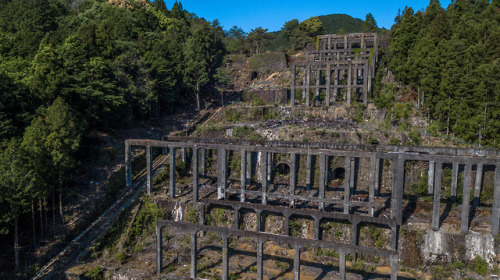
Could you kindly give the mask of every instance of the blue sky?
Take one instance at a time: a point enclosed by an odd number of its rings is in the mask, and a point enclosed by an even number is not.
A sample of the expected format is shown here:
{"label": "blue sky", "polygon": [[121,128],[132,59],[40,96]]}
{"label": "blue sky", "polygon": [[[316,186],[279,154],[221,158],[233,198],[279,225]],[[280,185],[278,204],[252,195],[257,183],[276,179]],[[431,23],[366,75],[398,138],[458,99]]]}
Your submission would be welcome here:
{"label": "blue sky", "polygon": [[[378,1],[370,0],[359,0],[355,1],[339,0],[318,0],[314,1],[300,0],[269,0],[265,1],[259,0],[248,1],[228,0],[215,1],[205,0],[181,0],[184,9],[210,21],[218,19],[223,27],[227,30],[236,25],[240,27],[247,32],[257,27],[261,26],[270,30],[268,31],[276,31],[280,29],[286,21],[296,18],[301,21],[314,16],[330,14],[347,14],[353,17],[362,19],[364,20],[367,13],[372,13],[379,27],[384,27],[389,29],[392,25],[399,9],[403,10],[404,6],[411,6],[415,11],[423,9],[429,4],[429,0],[410,0],[406,1],[396,0],[382,0]],[[441,0],[440,3],[445,8],[449,5],[450,0]],[[168,8],[172,7],[174,1],[170,0],[165,0]]]}

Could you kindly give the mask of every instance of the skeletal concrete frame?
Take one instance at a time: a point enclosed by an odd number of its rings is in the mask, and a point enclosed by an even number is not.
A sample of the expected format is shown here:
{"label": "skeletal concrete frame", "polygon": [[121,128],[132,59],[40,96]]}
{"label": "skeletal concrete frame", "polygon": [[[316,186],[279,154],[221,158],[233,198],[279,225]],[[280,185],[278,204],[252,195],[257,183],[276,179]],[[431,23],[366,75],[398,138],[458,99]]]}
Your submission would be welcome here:
{"label": "skeletal concrete frame", "polygon": [[391,266],[391,280],[397,279],[398,263],[398,252],[395,250],[388,250],[357,246],[359,245],[346,244],[329,241],[323,241],[299,238],[290,236],[277,235],[268,233],[246,231],[237,229],[216,227],[206,225],[162,220],[156,220],[156,234],[157,240],[156,244],[157,258],[157,272],[161,274],[162,266],[163,241],[162,234],[163,227],[175,227],[190,232],[191,242],[191,265],[190,274],[191,278],[196,279],[197,271],[197,232],[202,231],[214,232],[220,234],[223,242],[222,247],[222,276],[223,280],[229,279],[229,253],[228,237],[233,236],[251,238],[255,239],[257,243],[257,280],[263,279],[263,244],[268,241],[287,243],[294,247],[294,279],[300,280],[300,249],[304,247],[317,247],[333,249],[339,253],[339,271],[340,279],[346,279],[346,254],[363,254],[383,257],[389,259]]}
{"label": "skeletal concrete frame", "polygon": [[[245,170],[248,152],[261,152],[265,159],[269,153],[287,153],[292,155],[316,155],[320,157],[320,193],[319,208],[323,210],[325,201],[325,159],[331,156],[338,157],[345,157],[346,163],[352,158],[370,158],[369,213],[373,214],[374,197],[380,159],[389,159],[393,162],[392,167],[391,218],[396,218],[398,225],[402,225],[402,206],[404,179],[404,167],[405,161],[426,161],[430,162],[429,175],[435,180],[429,180],[430,184],[429,188],[433,196],[433,205],[432,228],[437,231],[440,226],[440,210],[441,176],[444,163],[451,163],[453,167],[452,182],[452,199],[456,199],[458,168],[459,164],[465,165],[461,225],[461,231],[467,234],[469,227],[469,221],[471,174],[472,166],[476,164],[477,174],[474,189],[475,201],[479,200],[479,195],[482,185],[482,171],[484,165],[495,166],[494,193],[492,212],[492,235],[498,234],[500,222],[500,159],[498,150],[484,149],[437,148],[429,147],[410,147],[336,144],[266,141],[226,140],[216,140],[190,139],[182,138],[165,138],[169,141],[149,140],[127,140],[125,145],[126,167],[126,178],[127,186],[131,186],[132,181],[131,158],[131,146],[146,146],[147,152],[153,147],[168,148],[171,154],[175,155],[175,148],[193,148],[193,187],[193,200],[198,202],[198,164],[198,151],[205,149],[218,150],[218,198],[225,198],[227,189],[227,161],[225,156],[228,150],[240,151],[242,170]],[[269,194],[267,190],[268,185],[267,174],[271,172],[268,160],[264,160],[262,166],[263,175],[261,196],[262,204],[266,204]],[[344,213],[349,214],[351,206],[357,204],[351,201],[350,176],[346,176],[344,184]],[[175,156],[170,156],[170,196],[175,198]],[[290,194],[289,199],[294,200],[296,181],[296,173],[292,167],[290,177]],[[241,172],[241,190],[240,201],[245,202],[246,172]],[[148,194],[152,185],[152,165],[147,163]],[[147,162],[152,163],[151,152],[148,152]],[[350,173],[350,165],[346,164],[346,174]],[[308,164],[307,168],[310,175],[312,165]],[[202,159],[202,169],[205,163]],[[472,205],[477,206],[477,201]]]}

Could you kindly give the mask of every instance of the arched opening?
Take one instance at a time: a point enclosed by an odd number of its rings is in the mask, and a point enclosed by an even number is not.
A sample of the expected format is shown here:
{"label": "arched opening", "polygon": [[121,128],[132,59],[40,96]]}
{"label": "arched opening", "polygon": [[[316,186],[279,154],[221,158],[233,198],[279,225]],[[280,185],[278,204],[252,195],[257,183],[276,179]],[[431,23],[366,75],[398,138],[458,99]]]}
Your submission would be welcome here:
{"label": "arched opening", "polygon": [[251,80],[257,79],[258,77],[258,73],[255,71],[254,70],[251,74]]}
{"label": "arched opening", "polygon": [[334,168],[333,175],[333,179],[344,179],[345,177],[345,169],[343,167],[339,167],[335,169]]}
{"label": "arched opening", "polygon": [[290,168],[288,164],[284,163],[280,163],[276,166],[276,170],[278,174],[283,175],[288,175],[290,172]]}

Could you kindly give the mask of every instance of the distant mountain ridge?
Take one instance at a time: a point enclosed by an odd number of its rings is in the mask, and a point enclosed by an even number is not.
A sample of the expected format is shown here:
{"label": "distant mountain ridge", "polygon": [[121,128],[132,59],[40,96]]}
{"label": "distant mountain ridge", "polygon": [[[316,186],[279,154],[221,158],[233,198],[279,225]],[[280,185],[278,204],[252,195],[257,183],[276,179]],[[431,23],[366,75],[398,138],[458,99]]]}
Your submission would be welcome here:
{"label": "distant mountain ridge", "polygon": [[[360,19],[350,16],[346,14],[331,14],[327,15],[318,16],[321,21],[323,26],[323,30],[322,34],[336,34],[342,29],[346,33],[359,33],[363,31],[362,25],[364,21]],[[272,32],[275,36],[274,40],[271,43],[266,49],[270,50],[291,49],[291,43],[287,41],[283,34],[281,30],[280,31]]]}

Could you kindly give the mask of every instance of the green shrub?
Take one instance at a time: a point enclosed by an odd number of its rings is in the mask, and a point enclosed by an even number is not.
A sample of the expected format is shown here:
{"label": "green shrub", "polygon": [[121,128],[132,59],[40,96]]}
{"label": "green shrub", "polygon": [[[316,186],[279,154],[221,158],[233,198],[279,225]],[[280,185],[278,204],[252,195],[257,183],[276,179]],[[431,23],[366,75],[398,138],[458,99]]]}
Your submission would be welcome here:
{"label": "green shrub", "polygon": [[116,255],[116,260],[120,262],[121,264],[125,263],[126,259],[127,259],[127,255],[122,251],[120,252]]}
{"label": "green shrub", "polygon": [[95,280],[103,280],[105,279],[104,276],[105,269],[102,267],[97,267],[89,271],[87,271],[84,275],[84,276],[86,279]]}
{"label": "green shrub", "polygon": [[422,137],[420,131],[419,131],[415,129],[413,130],[411,130],[408,136],[414,145],[420,145],[422,141]]}
{"label": "green shrub", "polygon": [[474,263],[474,271],[484,276],[487,274],[488,269],[488,265],[487,263],[481,256],[477,255],[475,258]]}
{"label": "green shrub", "polygon": [[134,241],[136,238],[145,234],[154,232],[157,219],[163,218],[163,214],[161,210],[158,205],[154,203],[148,198],[144,198],[144,199],[137,215],[133,225],[130,230],[127,238],[129,243],[130,242]]}

